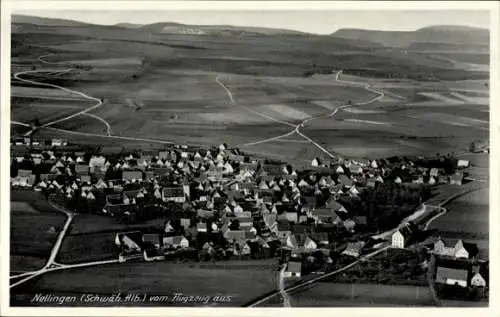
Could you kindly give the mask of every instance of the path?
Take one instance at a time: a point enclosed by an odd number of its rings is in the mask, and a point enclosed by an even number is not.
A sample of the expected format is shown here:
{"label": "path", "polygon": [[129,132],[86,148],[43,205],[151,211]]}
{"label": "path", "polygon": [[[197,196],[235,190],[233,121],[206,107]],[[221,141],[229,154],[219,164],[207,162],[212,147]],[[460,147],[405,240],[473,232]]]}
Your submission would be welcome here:
{"label": "path", "polygon": [[[259,113],[254,110],[247,107],[243,107],[247,110],[253,113],[268,119],[294,127],[292,130],[284,134],[249,143],[243,144],[243,146],[252,146],[277,140],[295,134],[297,134],[323,152],[331,158],[336,158],[333,154],[304,133],[299,130],[303,128],[305,124],[311,121],[335,116],[339,110],[352,106],[350,105],[344,105],[336,108],[330,113],[306,119],[295,125]],[[344,84],[360,86],[369,91],[377,94],[377,96],[363,102],[356,103],[357,106],[370,104],[384,97],[385,96],[384,92],[373,89],[369,84],[364,84],[341,80],[340,77],[342,69],[335,74],[335,80]],[[226,91],[232,104],[237,105],[231,92],[217,77],[216,80]]]}
{"label": "path", "polygon": [[[18,72],[13,75],[14,78],[22,82],[40,86],[50,87],[60,89],[71,94],[75,94],[87,100],[95,101],[95,104],[83,110],[68,116],[43,124],[40,128],[48,127],[55,124],[74,118],[82,114],[85,114],[99,107],[103,104],[102,100],[88,95],[82,92],[75,90],[70,89],[60,86],[52,84],[35,81],[22,78],[20,76],[28,74],[45,73],[65,73],[76,69],[72,68],[67,68],[66,70],[52,69],[44,69],[24,71]],[[54,65],[65,65],[65,62],[49,62],[44,60],[43,57],[49,56],[53,54],[46,54],[48,55],[43,55],[38,58],[39,61],[45,64]],[[95,115],[91,115],[96,118],[97,118],[106,125],[109,137],[111,129],[109,124],[103,119]],[[31,135],[35,129],[33,129],[25,135]]]}
{"label": "path", "polygon": [[279,273],[278,286],[279,291],[283,299],[283,304],[285,308],[287,307],[291,307],[290,298],[285,290],[284,281],[284,273],[288,264],[285,263]]}

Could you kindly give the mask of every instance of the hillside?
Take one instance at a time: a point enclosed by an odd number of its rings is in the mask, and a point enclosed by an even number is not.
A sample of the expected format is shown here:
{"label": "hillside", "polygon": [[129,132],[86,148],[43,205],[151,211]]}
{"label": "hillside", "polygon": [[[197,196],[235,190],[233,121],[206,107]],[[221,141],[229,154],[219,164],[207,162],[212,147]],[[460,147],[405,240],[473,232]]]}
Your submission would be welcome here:
{"label": "hillside", "polygon": [[82,22],[71,20],[63,19],[59,19],[40,17],[23,15],[13,14],[11,17],[11,23],[16,24],[31,24],[41,26],[50,26],[73,27],[82,27],[90,25],[90,24]]}
{"label": "hillside", "polygon": [[157,33],[178,34],[216,35],[227,36],[268,35],[304,35],[305,33],[297,31],[282,29],[251,27],[240,26],[220,25],[188,25],[176,23],[170,23],[156,23],[142,26],[141,28]]}
{"label": "hillside", "polygon": [[412,31],[385,31],[354,29],[340,29],[332,34],[334,37],[373,41],[389,47],[407,47],[413,43],[446,43],[458,45],[488,45],[489,41],[489,31],[485,29],[460,26],[431,26]]}

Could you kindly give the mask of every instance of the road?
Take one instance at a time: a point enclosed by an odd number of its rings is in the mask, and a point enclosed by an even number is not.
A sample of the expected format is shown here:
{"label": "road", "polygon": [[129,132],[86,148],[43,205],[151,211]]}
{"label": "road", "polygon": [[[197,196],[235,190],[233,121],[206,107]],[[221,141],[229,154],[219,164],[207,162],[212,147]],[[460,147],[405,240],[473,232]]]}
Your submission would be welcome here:
{"label": "road", "polygon": [[[95,101],[95,104],[88,108],[71,115],[45,124],[37,128],[44,128],[63,133],[81,136],[97,137],[110,139],[143,142],[162,144],[166,144],[171,145],[176,142],[148,138],[144,138],[120,136],[112,135],[112,131],[111,126],[108,122],[94,114],[88,113],[102,105],[102,103],[100,99],[90,96],[82,92],[66,88],[56,85],[25,79],[18,77],[25,74],[40,73],[55,73],[68,72],[72,70],[72,67],[64,70],[58,69],[45,69],[25,71],[14,74],[14,78],[22,82],[61,89],[61,90],[84,97],[85,99]],[[53,125],[70,119],[83,114],[87,115],[97,119],[104,123],[106,127],[106,135],[101,134],[85,132],[74,131],[50,127]],[[49,62],[42,59],[53,54],[39,56],[39,61],[45,64],[56,65],[65,65],[65,62]],[[11,124],[18,125],[26,127],[30,127],[30,124],[17,121],[11,121]],[[32,129],[25,135],[29,135],[34,131]],[[188,144],[191,146],[200,146],[200,144]]]}
{"label": "road", "polygon": [[[14,78],[22,82],[40,86],[50,87],[59,89],[74,95],[77,95],[84,98],[85,100],[89,100],[95,102],[95,104],[83,110],[65,117],[43,124],[40,128],[48,127],[61,122],[69,120],[83,114],[85,114],[100,107],[103,103],[100,99],[88,95],[82,92],[75,90],[70,89],[60,86],[52,84],[35,81],[22,78],[20,76],[29,74],[44,73],[65,73],[76,69],[73,68],[68,68],[64,70],[56,69],[43,69],[24,71],[18,72],[13,75]],[[64,62],[49,62],[42,59],[53,54],[46,54],[48,55],[43,55],[38,58],[39,61],[44,64],[55,65],[64,65]],[[103,119],[93,114],[92,117],[97,118],[106,125],[107,129],[108,136],[112,135],[111,134],[111,128],[109,124]],[[33,129],[26,134],[29,135],[35,130]]]}
{"label": "road", "polygon": [[284,273],[286,269],[287,265],[286,263],[284,264],[283,264],[282,268],[279,273],[278,286],[279,291],[283,299],[283,304],[285,308],[288,307],[292,307],[291,305],[290,298],[285,290],[284,281]]}
{"label": "road", "polygon": [[73,219],[74,215],[70,212],[54,204],[50,199],[48,201],[51,207],[65,214],[67,218],[63,227],[59,234],[55,243],[51,250],[49,257],[44,267],[39,270],[31,272],[26,272],[19,275],[11,276],[10,279],[20,278],[26,276],[26,277],[10,285],[11,288],[26,282],[31,279],[44,273],[53,267],[57,267],[62,266],[54,262],[60,249],[62,244],[62,242]]}
{"label": "road", "polygon": [[[308,118],[295,125],[291,123],[282,121],[257,112],[254,110],[244,106],[244,108],[249,111],[260,116],[289,126],[293,126],[292,130],[284,134],[249,143],[243,144],[243,146],[253,146],[277,140],[296,134],[300,136],[308,142],[312,144],[321,151],[331,158],[335,158],[335,155],[313,140],[299,129],[303,128],[305,124],[315,120],[327,118],[335,116],[339,110],[353,106],[351,105],[343,105],[334,109],[333,112],[323,115]],[[344,84],[358,86],[377,94],[377,96],[363,102],[355,103],[356,106],[366,105],[374,102],[384,97],[385,96],[384,92],[374,89],[368,84],[354,82],[341,80],[340,77],[342,70],[341,70],[336,73],[335,78],[336,81]],[[234,99],[232,92],[222,83],[217,76],[216,80],[226,91],[232,104],[237,105]]]}

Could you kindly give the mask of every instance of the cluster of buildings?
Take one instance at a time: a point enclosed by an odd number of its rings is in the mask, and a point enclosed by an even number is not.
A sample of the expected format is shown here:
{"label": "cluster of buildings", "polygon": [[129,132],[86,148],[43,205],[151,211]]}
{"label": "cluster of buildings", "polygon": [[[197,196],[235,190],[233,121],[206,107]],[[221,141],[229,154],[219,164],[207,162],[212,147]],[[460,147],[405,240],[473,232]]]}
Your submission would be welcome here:
{"label": "cluster of buildings", "polygon": [[[112,154],[99,154],[72,147],[62,140],[39,142],[29,139],[29,144],[14,139],[12,143],[11,186],[32,189],[60,196],[75,212],[93,212],[116,217],[132,218],[145,213],[168,219],[163,229],[154,232],[124,233],[118,235],[115,242],[120,248],[125,261],[130,250],[134,255],[139,248],[146,259],[156,259],[171,251],[193,248],[208,256],[221,253],[239,257],[270,257],[285,253],[296,257],[322,253],[325,263],[332,262],[331,249],[341,254],[358,257],[368,248],[373,248],[373,244],[368,241],[349,241],[350,237],[363,230],[367,223],[367,216],[353,214],[338,202],[340,197],[357,197],[361,192],[385,182],[427,184],[431,185],[443,182],[461,184],[463,171],[448,176],[441,167],[423,167],[412,161],[388,162],[384,160],[342,160],[325,164],[315,157],[307,169],[298,170],[287,164],[256,159],[245,155],[237,149],[229,149],[225,143],[207,150],[177,146],[158,151]],[[405,247],[407,243],[404,230],[398,230],[391,240],[395,247]],[[300,275],[300,265],[293,264],[286,274],[293,276]],[[341,248],[331,248],[335,240],[344,242]],[[468,162],[458,161],[458,168],[469,166]]]}

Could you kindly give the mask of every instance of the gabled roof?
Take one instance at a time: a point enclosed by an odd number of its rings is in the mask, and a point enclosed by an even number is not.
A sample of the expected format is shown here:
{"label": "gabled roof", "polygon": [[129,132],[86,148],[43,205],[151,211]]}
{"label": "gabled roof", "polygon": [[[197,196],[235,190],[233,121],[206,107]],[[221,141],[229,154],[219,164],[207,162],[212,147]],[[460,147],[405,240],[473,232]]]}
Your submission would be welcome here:
{"label": "gabled roof", "polygon": [[166,197],[184,197],[184,191],[182,187],[165,187],[164,189],[163,187],[163,192]]}
{"label": "gabled roof", "polygon": [[300,262],[288,262],[286,271],[289,272],[297,273],[301,273],[302,265],[302,263]]}
{"label": "gabled roof", "polygon": [[436,274],[436,281],[439,282],[445,282],[447,278],[448,279],[467,281],[467,279],[468,271],[464,269],[457,269],[438,266]]}

